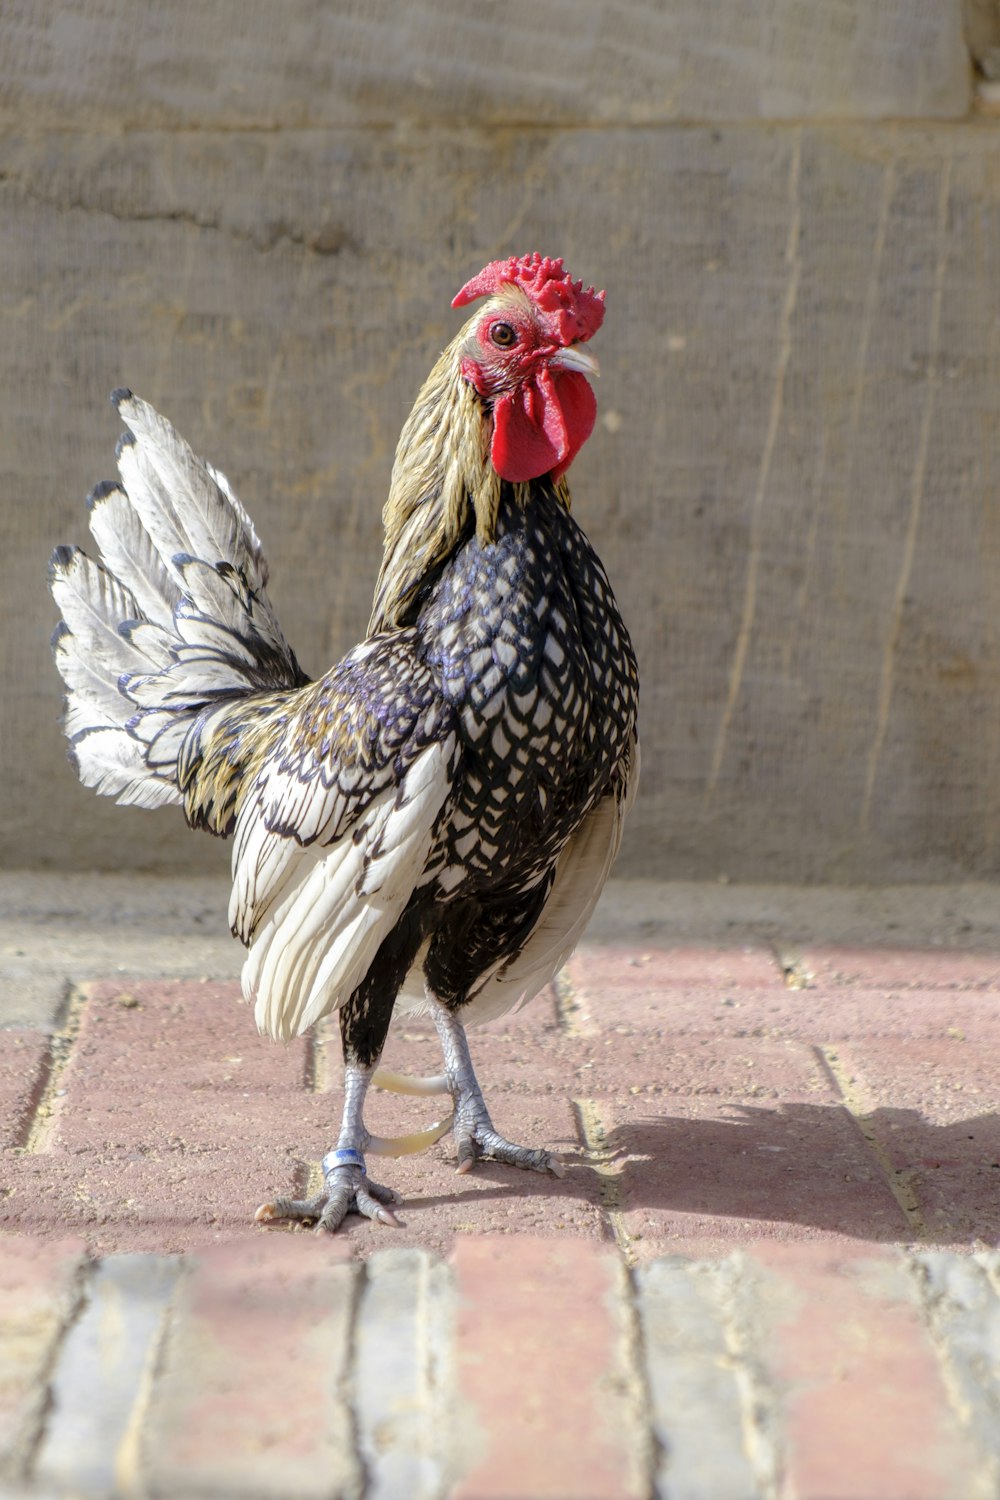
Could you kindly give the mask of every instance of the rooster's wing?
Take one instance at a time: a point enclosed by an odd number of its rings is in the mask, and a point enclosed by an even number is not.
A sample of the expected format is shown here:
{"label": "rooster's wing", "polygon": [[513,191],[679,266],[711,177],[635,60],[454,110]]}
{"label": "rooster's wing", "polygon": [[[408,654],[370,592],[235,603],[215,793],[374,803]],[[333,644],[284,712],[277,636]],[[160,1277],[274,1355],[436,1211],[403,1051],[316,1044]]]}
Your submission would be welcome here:
{"label": "rooster's wing", "polygon": [[244,994],[255,1006],[258,1027],[280,1040],[296,1035],[353,994],[417,887],[426,880],[437,827],[452,791],[459,751],[452,710],[442,699],[418,654],[413,630],[373,637],[346,656],[328,675],[296,693],[277,728],[272,723],[242,795],[236,822],[230,919],[234,931],[251,947],[243,971]]}

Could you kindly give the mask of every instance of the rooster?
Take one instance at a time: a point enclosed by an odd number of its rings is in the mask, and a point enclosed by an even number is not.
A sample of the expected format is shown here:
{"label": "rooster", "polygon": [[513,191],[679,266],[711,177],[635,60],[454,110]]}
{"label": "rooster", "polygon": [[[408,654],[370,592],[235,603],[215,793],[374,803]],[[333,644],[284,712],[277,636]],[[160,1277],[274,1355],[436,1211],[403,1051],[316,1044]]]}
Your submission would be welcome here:
{"label": "rooster", "polygon": [[[579,940],[612,866],[638,776],[637,671],[633,650],[604,569],[571,513],[566,471],[594,426],[596,360],[582,347],[603,323],[604,294],[570,279],[561,260],[534,255],[492,262],[459,291],[453,307],[485,300],[434,365],[400,434],[384,516],[384,550],[367,637],[315,682],[307,679],[282,633],[267,597],[268,564],[252,522],[223,474],[196,456],[159,413],[125,389],[111,397],[126,428],[116,449],[121,482],[99,484],[88,501],[100,562],[69,546],[54,551],[51,587],[62,616],[52,644],[67,690],[65,730],[80,780],[97,791],[146,808],[179,802],[190,826],[233,837],[231,927],[248,947],[241,983],[263,1033],[288,1040],[337,1009],[344,1054],[344,1105],[338,1145],[324,1156],[322,1193],[264,1204],[256,1218],[304,1220],[334,1232],[350,1211],[396,1226],[399,1195],[367,1178],[366,1155],[418,1149],[453,1128],[460,1172],[482,1157],[562,1176],[556,1156],[510,1142],[495,1129],[472,1065],[465,1028],[527,1001],[552,979]],[[367,1131],[362,1110],[371,1081],[406,1092],[450,1093],[450,1118],[415,1136],[383,1141]],[[430,1012],[443,1045],[444,1073],[415,1081],[376,1071],[394,1010]]]}

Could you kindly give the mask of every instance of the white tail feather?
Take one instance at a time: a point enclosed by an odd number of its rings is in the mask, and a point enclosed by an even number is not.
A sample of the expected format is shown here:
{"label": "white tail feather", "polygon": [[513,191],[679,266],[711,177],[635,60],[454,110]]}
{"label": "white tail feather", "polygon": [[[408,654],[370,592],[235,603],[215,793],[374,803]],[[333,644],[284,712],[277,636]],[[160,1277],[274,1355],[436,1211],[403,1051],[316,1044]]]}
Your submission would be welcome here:
{"label": "white tail feather", "polygon": [[[165,558],[181,552],[212,563],[223,559],[243,571],[251,588],[258,589],[266,582],[267,568],[261,543],[243,506],[236,500],[228,481],[198,457],[156,410],[130,393],[121,393],[115,401],[120,415],[136,440],[121,447],[119,464],[130,498],[153,536],[152,527],[175,536],[176,544],[159,550]],[[129,477],[135,486],[135,493],[129,488]]]}
{"label": "white tail feather", "polygon": [[63,618],[53,641],[57,665],[67,686],[65,729],[83,782],[122,801],[151,806],[179,800],[177,762],[189,731],[209,704],[304,682],[263,590],[268,570],[260,540],[225,476],[198,458],[164,418],[128,391],[113,397],[129,431],[117,447],[122,484],[102,483],[91,495],[90,527],[101,557],[97,563],[75,548],[58,548],[52,562],[52,591]]}
{"label": "white tail feather", "polygon": [[141,614],[147,619],[168,629],[172,627],[173,611],[181,597],[180,583],[157,551],[125,491],[119,485],[103,485],[93,492],[91,499],[90,528],[106,567],[131,591]]}

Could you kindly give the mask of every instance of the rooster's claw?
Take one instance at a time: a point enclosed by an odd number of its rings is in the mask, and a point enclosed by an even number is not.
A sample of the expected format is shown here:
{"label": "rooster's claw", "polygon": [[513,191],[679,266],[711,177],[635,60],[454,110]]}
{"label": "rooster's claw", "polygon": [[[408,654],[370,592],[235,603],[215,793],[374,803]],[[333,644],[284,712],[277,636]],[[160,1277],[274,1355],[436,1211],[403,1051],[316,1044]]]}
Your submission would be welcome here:
{"label": "rooster's claw", "polygon": [[458,1163],[456,1172],[463,1175],[471,1171],[479,1159],[486,1158],[536,1172],[549,1172],[558,1177],[565,1176],[565,1168],[560,1160],[545,1149],[533,1149],[516,1145],[508,1141],[491,1127],[475,1126],[470,1129],[455,1132]]}
{"label": "rooster's claw", "polygon": [[264,1224],[282,1220],[315,1224],[316,1231],[333,1233],[340,1227],[349,1212],[353,1212],[394,1228],[404,1227],[390,1205],[400,1205],[405,1200],[392,1189],[368,1180],[363,1167],[356,1165],[340,1165],[331,1169],[327,1175],[325,1190],[309,1199],[297,1200],[280,1198],[260,1206],[255,1215],[256,1222]]}

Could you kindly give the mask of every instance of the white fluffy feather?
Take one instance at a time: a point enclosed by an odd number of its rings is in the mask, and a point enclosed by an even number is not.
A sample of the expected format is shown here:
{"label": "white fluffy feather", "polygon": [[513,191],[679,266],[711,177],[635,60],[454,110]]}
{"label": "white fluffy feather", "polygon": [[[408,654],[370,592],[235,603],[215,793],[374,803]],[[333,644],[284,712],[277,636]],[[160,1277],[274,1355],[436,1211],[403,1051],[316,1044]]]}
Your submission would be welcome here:
{"label": "white fluffy feather", "polygon": [[177,787],[171,782],[159,779],[152,775],[145,761],[142,745],[122,729],[99,727],[80,734],[72,747],[81,783],[103,794],[114,796],[119,803],[154,807],[181,800]]}
{"label": "white fluffy feather", "polygon": [[[284,890],[255,934],[243,972],[244,994],[254,1005],[258,1028],[281,1040],[295,1036],[347,999],[365,975],[383,940],[389,935],[424,873],[436,822],[450,790],[456,746],[452,736],[419,752],[398,785],[377,795],[348,833],[327,849],[293,847],[295,860],[278,862]],[[258,859],[266,841],[251,833],[238,842],[242,860]],[[253,901],[267,900],[267,892],[254,890]],[[241,871],[234,872],[239,887]]]}

